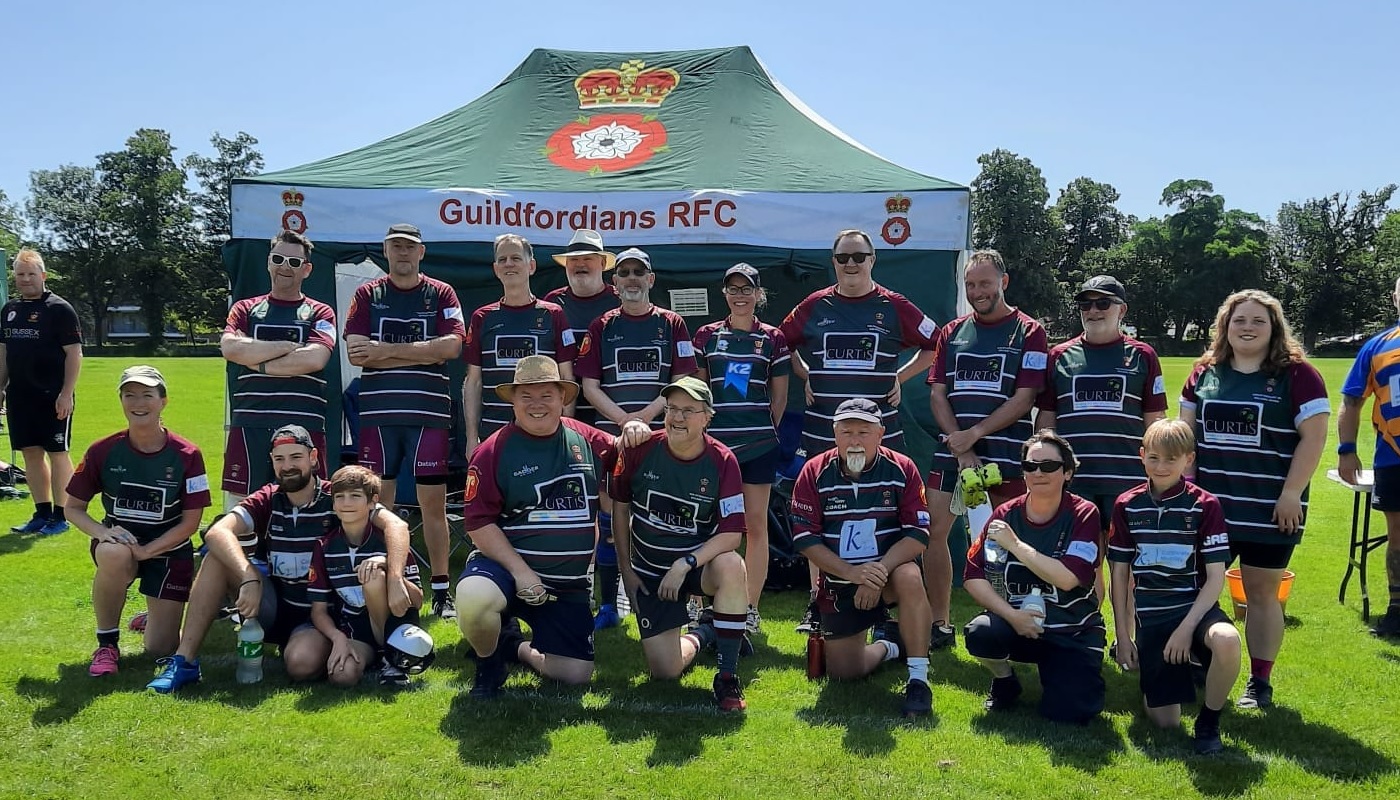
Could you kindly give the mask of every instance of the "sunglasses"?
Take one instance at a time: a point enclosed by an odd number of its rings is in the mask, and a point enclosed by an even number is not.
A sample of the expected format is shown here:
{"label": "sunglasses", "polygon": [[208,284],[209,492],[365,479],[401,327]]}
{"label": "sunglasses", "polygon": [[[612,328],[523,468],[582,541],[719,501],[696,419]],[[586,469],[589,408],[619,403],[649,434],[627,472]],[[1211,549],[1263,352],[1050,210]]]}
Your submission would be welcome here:
{"label": "sunglasses", "polygon": [[858,265],[864,264],[867,259],[873,256],[873,253],[865,252],[858,252],[854,253],[837,253],[832,255],[838,264],[843,265],[853,262]]}
{"label": "sunglasses", "polygon": [[1117,300],[1109,298],[1099,298],[1097,299],[1076,301],[1078,308],[1081,312],[1088,311],[1092,309],[1096,309],[1100,311],[1105,311],[1118,304]]}
{"label": "sunglasses", "polygon": [[1023,472],[1028,473],[1043,472],[1047,474],[1058,472],[1065,468],[1065,462],[1056,460],[1045,460],[1043,461],[1022,461],[1020,465]]}
{"label": "sunglasses", "polygon": [[270,253],[270,262],[275,266],[290,265],[293,269],[297,269],[308,262],[307,259],[299,257],[291,257],[276,253]]}
{"label": "sunglasses", "polygon": [[618,269],[614,272],[616,276],[625,278],[630,277],[641,277],[646,275],[648,271],[646,268],[631,269],[633,270]]}

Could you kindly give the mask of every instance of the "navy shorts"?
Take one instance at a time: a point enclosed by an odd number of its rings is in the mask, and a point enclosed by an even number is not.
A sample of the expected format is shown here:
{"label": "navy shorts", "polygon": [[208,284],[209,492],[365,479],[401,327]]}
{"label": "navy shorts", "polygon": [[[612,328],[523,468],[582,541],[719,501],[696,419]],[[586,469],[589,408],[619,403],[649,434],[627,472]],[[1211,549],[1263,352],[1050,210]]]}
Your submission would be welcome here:
{"label": "navy shorts", "polygon": [[[188,601],[194,575],[193,549],[187,544],[163,555],[138,562],[136,578],[139,592],[146,597],[167,600],[173,600],[183,603]],[[90,540],[90,554],[96,564],[97,539]]]}
{"label": "navy shorts", "polygon": [[1238,559],[1241,565],[1265,569],[1285,569],[1288,565],[1296,545],[1283,543],[1276,544],[1268,543],[1237,541],[1232,539],[1230,545],[1232,559]]}
{"label": "navy shorts", "polygon": [[1035,639],[1020,636],[1011,625],[999,616],[984,612],[968,623],[964,631],[966,650],[974,657],[989,659],[1008,659],[1019,662],[1037,664],[1042,691],[1038,713],[1053,721],[1086,724],[1101,712],[1105,701],[1105,683],[1102,673],[1105,633],[1102,628],[1083,629],[1077,634],[1047,634]]}
{"label": "navy shorts", "polygon": [[412,477],[445,477],[449,473],[448,462],[450,446],[449,431],[445,428],[431,428],[398,425],[362,426],[360,430],[360,444],[359,463],[378,474],[385,480],[396,480],[404,457],[411,457]]}
{"label": "navy shorts", "polygon": [[517,587],[514,578],[503,566],[478,551],[474,551],[468,560],[459,580],[469,576],[488,577],[508,600],[504,617],[516,617],[531,627],[531,646],[541,653],[591,662],[595,659],[593,619],[587,592],[565,593],[538,606],[528,605],[516,596]]}
{"label": "navy shorts", "polygon": [[673,601],[662,600],[657,595],[660,579],[654,579],[644,575],[640,576],[645,593],[639,591],[634,599],[634,611],[638,619],[640,637],[644,640],[687,625],[689,621],[687,601],[691,595],[703,595],[702,582],[703,567],[689,571],[678,593],[678,599]]}
{"label": "navy shorts", "polygon": [[264,574],[262,580],[262,594],[258,616],[259,622],[264,629],[264,642],[276,645],[280,648],[285,647],[294,633],[305,627],[314,627],[310,619],[310,607],[294,605],[282,599],[277,589],[276,580]]}
{"label": "navy shorts", "polygon": [[779,448],[774,447],[766,452],[740,464],[741,478],[743,484],[764,485],[771,485],[776,478],[778,465],[780,458]]}
{"label": "navy shorts", "polygon": [[860,634],[887,618],[889,606],[882,600],[869,610],[856,608],[854,600],[858,587],[850,584],[837,584],[830,582],[825,574],[820,574],[818,578],[817,597],[816,601],[819,610],[823,636],[832,639],[838,639]]}
{"label": "navy shorts", "polygon": [[1400,466],[1379,467],[1373,470],[1374,482],[1373,493],[1371,505],[1374,509],[1384,512],[1400,512]]}
{"label": "navy shorts", "polygon": [[[1148,706],[1154,708],[1194,702],[1196,697],[1192,663],[1172,664],[1166,662],[1163,651],[1167,642],[1178,627],[1180,620],[1150,625],[1139,628],[1136,639],[1139,660],[1140,686]],[[1209,609],[1193,631],[1191,641],[1191,660],[1205,668],[1209,669],[1211,657],[1205,638],[1210,627],[1219,622],[1230,623],[1229,619],[1217,604]]]}

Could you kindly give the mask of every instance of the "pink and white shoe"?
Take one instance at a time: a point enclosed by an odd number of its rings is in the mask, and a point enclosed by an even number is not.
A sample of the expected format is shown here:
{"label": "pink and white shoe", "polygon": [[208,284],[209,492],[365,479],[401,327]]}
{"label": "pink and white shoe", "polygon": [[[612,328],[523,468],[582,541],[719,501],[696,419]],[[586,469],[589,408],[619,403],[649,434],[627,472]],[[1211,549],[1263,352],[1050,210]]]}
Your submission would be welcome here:
{"label": "pink and white shoe", "polygon": [[117,647],[112,645],[100,645],[93,654],[89,670],[90,677],[100,677],[117,674],[118,670],[119,652]]}

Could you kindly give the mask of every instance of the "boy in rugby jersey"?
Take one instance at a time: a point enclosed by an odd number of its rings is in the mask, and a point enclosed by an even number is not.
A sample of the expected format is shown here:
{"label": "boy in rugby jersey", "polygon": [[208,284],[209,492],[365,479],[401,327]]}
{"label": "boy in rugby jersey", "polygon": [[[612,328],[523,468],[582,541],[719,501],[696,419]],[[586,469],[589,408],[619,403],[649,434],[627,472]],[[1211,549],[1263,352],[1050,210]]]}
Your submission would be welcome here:
{"label": "boy in rugby jersey", "polygon": [[1111,565],[1111,596],[1118,642],[1116,657],[1124,670],[1139,669],[1147,717],[1160,728],[1180,725],[1180,704],[1196,700],[1192,669],[1194,663],[1207,666],[1204,702],[1197,715],[1193,735],[1196,753],[1207,755],[1223,751],[1218,721],[1240,669],[1241,643],[1238,632],[1217,604],[1231,556],[1224,515],[1216,497],[1181,477],[1194,463],[1195,439],[1189,425],[1180,420],[1161,420],[1147,428],[1140,454],[1149,479],[1143,485],[1122,494],[1114,505],[1108,554]]}
{"label": "boy in rugby jersey", "polygon": [[[332,643],[325,669],[330,682],[343,686],[355,686],[373,660],[380,660],[379,685],[406,686],[410,682],[407,674],[382,655],[387,634],[404,624],[417,625],[423,595],[417,563],[410,554],[402,573],[390,576],[387,570],[387,550],[383,531],[372,523],[370,518],[380,492],[381,481],[373,472],[356,464],[340,468],[332,477],[330,487],[337,522],[326,536],[314,544],[307,596],[311,603],[310,622]],[[387,585],[391,581],[398,581],[411,600],[403,616],[390,614]]]}

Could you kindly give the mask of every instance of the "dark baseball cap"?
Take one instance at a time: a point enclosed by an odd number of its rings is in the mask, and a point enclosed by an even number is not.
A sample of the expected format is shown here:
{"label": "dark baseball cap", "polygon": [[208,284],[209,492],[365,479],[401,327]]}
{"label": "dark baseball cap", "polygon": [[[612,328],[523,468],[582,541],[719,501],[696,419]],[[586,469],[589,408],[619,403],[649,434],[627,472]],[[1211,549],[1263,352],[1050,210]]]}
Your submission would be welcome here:
{"label": "dark baseball cap", "polygon": [[882,424],[882,416],[878,404],[866,398],[854,398],[843,401],[837,408],[832,422],[837,422],[849,419],[859,420]]}
{"label": "dark baseball cap", "polygon": [[746,263],[741,262],[732,266],[725,271],[722,283],[727,283],[727,279],[734,275],[740,275],[747,279],[752,286],[756,288],[760,288],[761,284],[759,271],[754,267]]}
{"label": "dark baseball cap", "polygon": [[416,226],[408,223],[399,223],[390,226],[385,236],[385,241],[393,239],[406,239],[421,244],[422,242],[422,237],[420,229]]}
{"label": "dark baseball cap", "polygon": [[1080,300],[1087,294],[1103,294],[1112,296],[1125,303],[1127,302],[1126,291],[1123,285],[1115,277],[1107,275],[1097,275],[1086,280],[1082,285],[1079,292],[1075,296],[1075,300]]}
{"label": "dark baseball cap", "polygon": [[315,449],[315,445],[308,431],[302,425],[290,424],[281,427],[274,432],[271,438],[270,449],[274,449],[280,445],[295,444],[303,446],[309,449]]}

